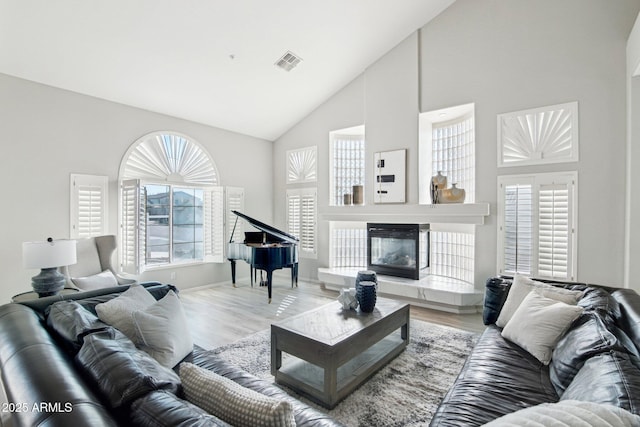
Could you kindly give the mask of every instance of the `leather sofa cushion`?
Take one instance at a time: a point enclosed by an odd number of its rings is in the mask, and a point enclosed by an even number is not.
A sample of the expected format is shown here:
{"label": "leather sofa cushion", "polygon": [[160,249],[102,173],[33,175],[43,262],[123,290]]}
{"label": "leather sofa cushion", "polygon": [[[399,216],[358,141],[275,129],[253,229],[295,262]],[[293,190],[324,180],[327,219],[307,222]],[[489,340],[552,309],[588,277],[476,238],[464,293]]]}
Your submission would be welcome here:
{"label": "leather sofa cushion", "polygon": [[560,340],[554,349],[550,369],[551,380],[558,394],[562,395],[583,365],[586,360],[598,354],[614,350],[622,352],[626,352],[635,348],[629,337],[615,325],[609,322],[599,313],[594,310],[583,314],[574,325]]}
{"label": "leather sofa cushion", "polygon": [[180,380],[175,372],[162,366],[154,359],[146,353],[137,349],[131,341],[118,331],[115,331],[115,339],[108,332],[97,332],[86,336],[82,347],[75,359],[108,401],[112,408],[118,408],[126,406],[139,397],[153,390],[166,389],[177,394],[180,384]]}
{"label": "leather sofa cushion", "polygon": [[612,295],[618,303],[620,308],[620,313],[617,319],[619,325],[625,330],[636,345],[636,349],[640,344],[640,295],[631,289],[618,289],[612,293]]}
{"label": "leather sofa cushion", "polygon": [[596,311],[608,322],[614,322],[620,315],[620,308],[618,303],[608,292],[603,289],[594,287],[588,287],[584,292],[584,294],[578,303],[578,305],[584,307],[586,311]]}
{"label": "leather sofa cushion", "polygon": [[587,360],[562,395],[562,400],[577,400],[605,404],[609,404],[623,408],[635,414],[640,414],[640,370],[637,365],[639,361],[634,356],[616,351],[611,351],[593,357]]}
{"label": "leather sofa cushion", "polygon": [[113,328],[101,321],[92,313],[87,310],[75,301],[61,301],[50,306],[47,317],[47,324],[52,330],[56,332],[67,350],[73,355],[77,354],[83,343],[84,336],[93,332],[102,330],[105,331]]}
{"label": "leather sofa cushion", "polygon": [[501,329],[491,324],[485,329],[455,382],[444,398],[431,423],[431,427],[456,426],[480,426],[506,414],[534,405],[558,401],[558,397],[549,379],[549,368],[517,345],[501,337]]}
{"label": "leather sofa cushion", "polygon": [[230,425],[200,408],[180,398],[169,392],[163,390],[152,392],[134,401],[131,407],[131,420],[136,426],[143,427],[230,427]]}

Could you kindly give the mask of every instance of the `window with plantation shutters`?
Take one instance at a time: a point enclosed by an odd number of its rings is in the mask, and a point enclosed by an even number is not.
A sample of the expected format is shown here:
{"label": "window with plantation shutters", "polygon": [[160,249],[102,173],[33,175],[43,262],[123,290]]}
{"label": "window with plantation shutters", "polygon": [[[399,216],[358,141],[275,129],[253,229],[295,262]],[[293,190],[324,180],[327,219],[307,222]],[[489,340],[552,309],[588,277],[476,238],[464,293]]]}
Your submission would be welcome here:
{"label": "window with plantation shutters", "polygon": [[299,238],[299,250],[300,256],[309,257],[316,257],[317,213],[317,193],[316,188],[306,188],[302,189],[293,189],[287,190],[287,232]]}
{"label": "window with plantation shutters", "polygon": [[244,221],[238,220],[239,217],[232,212],[235,210],[244,213],[244,188],[236,187],[225,187],[226,224],[226,233],[225,242],[234,241],[242,242],[244,238]]}
{"label": "window with plantation shutters", "polygon": [[121,183],[120,202],[121,241],[119,246],[121,265],[124,272],[136,274],[153,267],[204,262],[224,262],[227,231],[225,227],[225,189],[217,184],[219,180],[216,167],[209,155],[200,145],[186,136],[170,132],[155,132],[145,136],[132,145],[123,159],[120,170]]}
{"label": "window with plantation shutters", "polygon": [[577,172],[563,172],[532,175],[516,175],[499,177],[498,219],[498,269],[501,274],[520,274],[543,278],[576,280],[576,243],[577,237],[576,202]]}
{"label": "window with plantation shutters", "polygon": [[108,176],[103,176],[76,174],[71,174],[70,179],[70,238],[74,239],[81,238],[86,238],[108,234],[107,214],[108,212]]}

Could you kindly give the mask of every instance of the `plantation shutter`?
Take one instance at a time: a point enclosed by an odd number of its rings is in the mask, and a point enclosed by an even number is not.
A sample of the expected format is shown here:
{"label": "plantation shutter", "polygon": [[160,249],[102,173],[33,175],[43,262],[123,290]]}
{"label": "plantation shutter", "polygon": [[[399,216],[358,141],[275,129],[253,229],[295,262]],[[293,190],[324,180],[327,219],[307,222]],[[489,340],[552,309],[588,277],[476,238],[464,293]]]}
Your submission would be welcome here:
{"label": "plantation shutter", "polygon": [[316,251],[316,191],[314,189],[305,192],[301,195],[300,202],[300,222],[300,249],[301,253],[305,253],[311,255],[315,255]]}
{"label": "plantation shutter", "polygon": [[204,230],[204,261],[219,263],[224,262],[225,241],[225,233],[224,220],[225,216],[224,201],[224,187],[207,187],[204,192],[204,222],[203,226]]}
{"label": "plantation shutter", "polygon": [[143,267],[145,258],[146,246],[146,199],[139,180],[124,180],[121,185],[122,208],[121,217],[121,239],[120,250],[121,268],[123,272],[133,274],[141,274]]}
{"label": "plantation shutter", "polygon": [[227,234],[225,237],[225,242],[234,241],[242,241],[244,237],[243,235],[244,231],[244,221],[240,220],[236,221],[239,217],[232,212],[234,210],[244,213],[244,188],[236,187],[225,187],[226,207],[226,217],[227,225],[226,230]]}
{"label": "plantation shutter", "polygon": [[108,224],[107,218],[108,208],[108,177],[91,175],[71,174],[70,179],[70,199],[71,203],[70,210],[70,238],[74,239],[81,238],[85,238],[107,234]]}
{"label": "plantation shutter", "polygon": [[538,248],[538,274],[545,277],[556,278],[570,278],[571,274],[569,270],[569,247],[571,228],[569,207],[569,187],[567,183],[559,184],[540,185],[538,192],[539,201],[538,228],[539,239]]}
{"label": "plantation shutter", "polygon": [[531,274],[532,256],[533,252],[532,225],[532,186],[529,184],[504,185],[504,219],[503,232],[504,246],[503,250],[504,262],[504,273],[511,274],[517,273],[527,275]]}
{"label": "plantation shutter", "polygon": [[317,192],[315,188],[307,188],[305,189],[293,189],[287,191],[287,232],[299,238],[300,256],[316,257],[317,211]]}

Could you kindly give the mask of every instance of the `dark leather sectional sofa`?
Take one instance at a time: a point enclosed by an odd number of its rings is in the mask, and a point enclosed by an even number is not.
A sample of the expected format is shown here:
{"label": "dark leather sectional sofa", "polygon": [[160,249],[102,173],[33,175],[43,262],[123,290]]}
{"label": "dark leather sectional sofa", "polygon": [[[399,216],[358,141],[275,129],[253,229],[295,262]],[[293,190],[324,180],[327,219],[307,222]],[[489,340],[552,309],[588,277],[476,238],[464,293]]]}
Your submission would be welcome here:
{"label": "dark leather sectional sofa", "polygon": [[502,329],[494,324],[507,297],[511,283],[510,278],[497,277],[487,280],[483,318],[487,326],[454,384],[439,407],[430,425],[434,427],[446,427],[479,426],[507,414],[543,403],[552,403],[567,399],[614,405],[640,415],[640,296],[632,290],[611,288],[581,283],[564,284],[548,281],[552,285],[574,290],[583,290],[584,294],[578,303],[585,310],[560,340],[555,348],[551,364],[545,365],[522,348],[502,337]]}
{"label": "dark leather sectional sofa", "polygon": [[[0,306],[0,361],[1,377],[8,402],[2,402],[2,411],[12,415],[10,421],[17,426],[144,426],[227,426],[224,422],[184,400],[178,376],[170,370],[163,371],[153,364],[154,360],[143,359],[131,341],[118,331],[99,321],[95,316],[95,305],[115,297],[129,286],[117,287],[69,295],[44,298],[23,303],[12,303]],[[244,386],[270,396],[291,401],[297,426],[320,427],[341,425],[329,417],[291,397],[267,381],[261,380],[225,362],[196,346],[186,360],[216,372]],[[69,316],[69,322],[60,317],[54,327],[47,317],[50,305],[61,300],[76,300],[86,312]],[[112,350],[109,357],[99,354],[79,356],[82,346],[96,340],[108,340],[106,347]],[[172,286],[148,282],[145,286],[158,300],[170,290],[178,291]]]}

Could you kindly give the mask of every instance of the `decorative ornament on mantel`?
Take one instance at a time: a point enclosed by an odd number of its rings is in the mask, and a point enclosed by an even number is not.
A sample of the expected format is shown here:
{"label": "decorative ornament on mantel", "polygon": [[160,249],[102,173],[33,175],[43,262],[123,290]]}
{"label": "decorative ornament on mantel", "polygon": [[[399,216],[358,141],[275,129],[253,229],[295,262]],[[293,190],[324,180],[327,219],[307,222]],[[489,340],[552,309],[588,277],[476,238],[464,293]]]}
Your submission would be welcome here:
{"label": "decorative ornament on mantel", "polygon": [[440,203],[448,204],[459,203],[464,203],[466,195],[466,191],[462,188],[458,188],[456,183],[452,183],[452,187],[449,189],[442,189],[440,196]]}
{"label": "decorative ornament on mantel", "polygon": [[438,174],[432,177],[431,182],[431,196],[432,204],[445,204],[464,203],[466,192],[464,189],[457,187],[457,183],[452,183],[452,188],[447,188],[447,177],[443,175],[441,171],[438,171]]}
{"label": "decorative ornament on mantel", "polygon": [[433,204],[436,204],[440,203],[440,196],[442,189],[445,189],[447,185],[447,176],[442,175],[441,171],[438,171],[437,175],[433,176],[431,180],[431,199]]}

